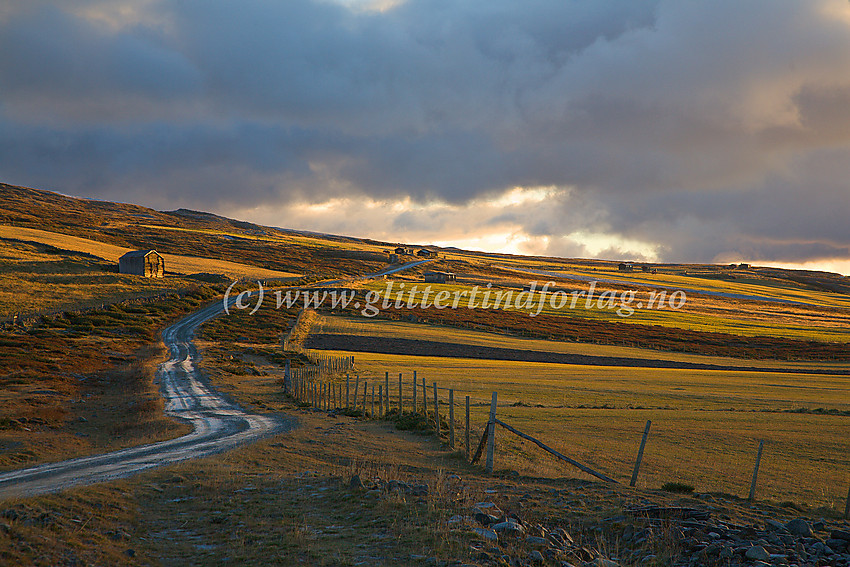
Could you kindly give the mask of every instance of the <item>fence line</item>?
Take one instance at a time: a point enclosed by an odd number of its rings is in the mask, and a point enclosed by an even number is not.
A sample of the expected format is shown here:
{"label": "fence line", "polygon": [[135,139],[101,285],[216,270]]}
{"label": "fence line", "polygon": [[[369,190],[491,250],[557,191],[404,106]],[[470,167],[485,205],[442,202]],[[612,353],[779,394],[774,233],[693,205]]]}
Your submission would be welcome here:
{"label": "fence line", "polygon": [[[455,420],[454,416],[455,390],[451,388],[441,388],[434,382],[429,389],[425,377],[418,383],[417,371],[413,371],[413,380],[408,386],[409,395],[405,396],[403,374],[399,374],[399,389],[394,393],[390,391],[389,372],[385,373],[383,385],[376,379],[379,402],[377,414],[375,410],[375,389],[373,385],[371,411],[367,411],[367,383],[364,379],[362,399],[358,399],[360,375],[355,372],[353,387],[351,373],[345,376],[345,397],[341,396],[343,384],[339,384],[339,396],[320,398],[322,390],[315,388],[326,375],[322,374],[317,366],[292,370],[292,381],[285,384],[286,392],[299,402],[331,410],[345,410],[359,412],[366,417],[385,418],[392,415],[421,414],[433,428],[440,442],[442,430],[441,421],[445,417],[448,428],[446,444],[450,450],[455,450]],[[543,442],[521,431],[497,418],[498,394],[493,392],[490,407],[489,418],[473,454],[470,435],[470,396],[465,396],[464,448],[463,453],[467,461],[473,464],[478,462],[487,450],[485,468],[488,473],[492,473],[495,465],[495,426],[498,425],[513,434],[538,446],[561,461],[569,464],[594,477],[609,483],[621,484],[616,480],[577,461],[548,446]],[[652,421],[647,421],[643,434],[629,485],[635,487]],[[749,493],[750,501],[754,498],[760,462],[765,442],[761,441],[759,445]],[[844,518],[850,518],[850,490],[848,490]],[[448,402],[439,398],[439,390],[449,391]],[[441,405],[449,405],[443,416]],[[420,405],[418,390],[422,388]],[[348,394],[353,391],[353,401]],[[433,397],[429,403],[429,394]]]}

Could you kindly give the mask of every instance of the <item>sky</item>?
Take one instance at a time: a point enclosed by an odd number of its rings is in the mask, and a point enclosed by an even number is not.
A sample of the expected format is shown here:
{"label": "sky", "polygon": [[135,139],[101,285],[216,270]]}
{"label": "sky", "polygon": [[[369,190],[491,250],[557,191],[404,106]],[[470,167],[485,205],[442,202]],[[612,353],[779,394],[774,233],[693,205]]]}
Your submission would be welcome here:
{"label": "sky", "polygon": [[136,203],[166,211],[184,207],[274,226],[406,242],[515,253],[665,262],[747,262],[850,272],[850,2],[844,0],[391,0],[0,0],[0,181],[84,197]]}

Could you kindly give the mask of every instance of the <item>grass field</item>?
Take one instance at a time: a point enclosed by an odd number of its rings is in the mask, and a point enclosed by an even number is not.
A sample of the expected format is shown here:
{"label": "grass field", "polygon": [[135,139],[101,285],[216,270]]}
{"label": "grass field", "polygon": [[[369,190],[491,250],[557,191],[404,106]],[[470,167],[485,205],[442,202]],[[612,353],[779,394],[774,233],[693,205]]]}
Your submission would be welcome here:
{"label": "grass field", "polygon": [[[850,421],[850,377],[837,375],[599,367],[362,353],[354,353],[361,379],[383,385],[385,371],[390,373],[391,390],[395,393],[398,373],[404,374],[404,387],[410,391],[413,370],[430,385],[438,382],[443,403],[447,401],[447,388],[455,389],[456,419],[461,419],[463,397],[471,395],[473,422],[479,435],[488,410],[491,391],[499,391],[500,419],[620,481],[627,483],[646,419],[654,422],[638,485],[655,489],[670,481],[689,483],[702,492],[723,492],[745,497],[759,439],[767,440],[758,493],[761,498],[836,509],[843,503],[850,477],[850,446],[846,434]],[[564,467],[533,445],[499,429],[497,466],[533,475],[584,477],[580,471]],[[449,342],[485,342],[487,334],[395,322],[379,332],[382,321],[339,320],[327,317],[315,330],[355,332],[365,326],[386,336],[438,336]],[[546,348],[545,342],[510,339],[529,348]],[[727,358],[680,356],[717,363],[729,363]],[[624,352],[616,347],[596,346],[596,353]],[[823,369],[825,365],[797,363],[796,369]],[[490,335],[489,340],[502,346],[506,337]],[[846,370],[846,365],[834,365],[835,371]],[[345,351],[332,351],[327,354],[350,354]]]}
{"label": "grass field", "polygon": [[[580,296],[575,303],[568,292],[566,303],[550,294],[542,298],[540,292],[519,297],[520,290],[495,285],[491,290],[479,286],[475,305],[481,307],[485,300],[488,309],[583,318],[591,321],[612,322],[639,325],[656,325],[702,332],[723,333],[744,336],[768,336],[841,343],[850,342],[850,312],[843,302],[840,308],[834,306],[812,307],[775,303],[755,302],[690,294],[681,308],[675,309],[670,306],[669,291],[664,293],[666,299],[661,308],[645,308],[652,300],[651,295],[660,291],[640,290],[625,304],[631,308],[625,310],[622,295],[626,289],[621,285],[599,284],[595,289],[594,299],[588,303],[587,296]],[[425,283],[408,280],[394,282],[389,297],[392,303],[418,305],[422,303]],[[464,310],[469,304],[473,285],[460,284],[429,284],[431,289],[430,303],[438,292],[447,292],[445,304],[451,305],[456,295],[460,298],[458,306]],[[571,286],[561,283],[552,288],[586,293],[590,285],[585,282],[574,282]],[[374,281],[362,285],[366,289],[385,295],[388,283]],[[527,303],[532,307],[516,309],[518,299],[521,306]],[[599,297],[607,290],[612,296]],[[510,307],[505,307],[506,301],[511,301]],[[544,282],[539,282],[538,289]]]}

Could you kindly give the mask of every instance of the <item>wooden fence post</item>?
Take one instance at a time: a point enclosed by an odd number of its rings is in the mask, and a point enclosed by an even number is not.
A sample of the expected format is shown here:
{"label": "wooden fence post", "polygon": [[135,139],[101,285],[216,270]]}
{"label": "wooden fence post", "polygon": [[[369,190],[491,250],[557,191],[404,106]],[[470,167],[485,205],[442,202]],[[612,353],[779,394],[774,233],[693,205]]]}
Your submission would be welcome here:
{"label": "wooden fence post", "polygon": [[440,421],[439,410],[438,391],[438,387],[436,381],[433,384],[434,405],[435,415],[435,428],[438,441],[440,441]]}
{"label": "wooden fence post", "polygon": [[390,405],[390,401],[389,380],[389,373],[385,371],[385,389],[384,393],[386,402],[385,406],[389,412]]}
{"label": "wooden fence post", "polygon": [[415,414],[417,411],[417,391],[418,387],[417,380],[417,373],[414,369],[413,374],[413,395],[412,399],[413,403],[413,413]]}
{"label": "wooden fence post", "polygon": [[455,435],[454,412],[454,390],[450,388],[449,393],[449,431],[450,429],[449,438],[449,444],[451,449],[454,450],[455,446]]}
{"label": "wooden fence post", "polygon": [[402,373],[399,373],[399,379],[398,377],[399,387],[398,400],[399,416],[401,416],[403,409],[403,400],[402,377],[403,377]]}
{"label": "wooden fence post", "polygon": [[355,374],[355,385],[353,401],[353,409],[356,410],[357,408],[359,389],[359,374]]}
{"label": "wooden fence post", "polygon": [[466,418],[465,429],[465,457],[467,461],[469,461],[470,455],[470,396],[466,396],[465,401]]}
{"label": "wooden fence post", "polygon": [[375,389],[373,384],[371,391],[371,412],[370,416],[374,419],[375,415]]}
{"label": "wooden fence post", "polygon": [[487,453],[485,469],[488,474],[492,474],[494,466],[495,438],[495,434],[497,399],[497,392],[493,391],[489,419],[487,427],[488,427]]}
{"label": "wooden fence post", "polygon": [[748,500],[752,501],[754,499],[760,462],[762,455],[763,448],[764,444],[764,440],[760,440],[753,473],[749,494]]}
{"label": "wooden fence post", "polygon": [[845,520],[850,519],[850,489],[848,489],[848,493],[845,506],[844,517]]}
{"label": "wooden fence post", "polygon": [[640,445],[635,465],[631,479],[630,484],[633,488],[636,484],[643,455],[645,446],[648,436],[650,430],[651,422],[650,420],[647,420],[645,428]]}
{"label": "wooden fence post", "polygon": [[378,413],[379,417],[383,417],[385,415],[383,399],[383,386],[379,384],[378,389]]}
{"label": "wooden fence post", "polygon": [[427,423],[428,416],[427,415],[428,411],[427,410],[427,388],[425,379],[423,376],[422,388],[423,386],[423,405],[424,415]]}
{"label": "wooden fence post", "polygon": [[346,373],[346,392],[345,405],[346,409],[350,408],[350,375]]}
{"label": "wooden fence post", "polygon": [[364,380],[363,400],[362,403],[363,411],[364,415],[366,413],[367,393],[368,388],[368,384],[366,380]]}

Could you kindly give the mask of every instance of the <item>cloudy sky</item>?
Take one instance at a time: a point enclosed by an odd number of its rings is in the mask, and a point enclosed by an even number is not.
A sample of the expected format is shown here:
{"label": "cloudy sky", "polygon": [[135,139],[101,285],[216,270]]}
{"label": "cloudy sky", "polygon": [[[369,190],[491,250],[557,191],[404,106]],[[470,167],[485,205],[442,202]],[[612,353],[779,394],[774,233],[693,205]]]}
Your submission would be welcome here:
{"label": "cloudy sky", "polygon": [[742,261],[821,267],[850,274],[850,3],[844,0],[139,0],[0,0],[0,181],[86,197],[132,202],[165,210],[188,207],[275,226],[507,252],[684,262]]}

